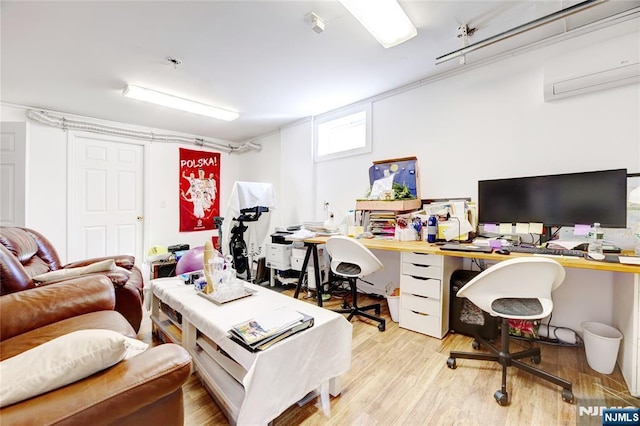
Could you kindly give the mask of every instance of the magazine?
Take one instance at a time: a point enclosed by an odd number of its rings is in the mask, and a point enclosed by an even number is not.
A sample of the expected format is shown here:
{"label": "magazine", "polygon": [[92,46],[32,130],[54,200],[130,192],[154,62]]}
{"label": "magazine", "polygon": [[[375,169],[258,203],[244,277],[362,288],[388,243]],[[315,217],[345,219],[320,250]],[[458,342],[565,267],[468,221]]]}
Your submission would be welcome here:
{"label": "magazine", "polygon": [[272,344],[313,325],[313,318],[309,316],[289,308],[281,308],[265,313],[243,322],[232,327],[229,332],[232,339],[252,351],[264,349]]}

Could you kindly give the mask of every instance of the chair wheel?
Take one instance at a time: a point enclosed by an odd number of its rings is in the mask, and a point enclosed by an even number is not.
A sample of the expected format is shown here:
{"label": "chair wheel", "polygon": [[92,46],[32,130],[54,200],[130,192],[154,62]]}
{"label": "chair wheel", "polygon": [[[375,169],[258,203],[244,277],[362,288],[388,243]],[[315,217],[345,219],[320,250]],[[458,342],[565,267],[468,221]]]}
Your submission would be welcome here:
{"label": "chair wheel", "polygon": [[374,311],[376,315],[380,315],[381,311],[380,307],[379,306],[375,308]]}
{"label": "chair wheel", "polygon": [[574,396],[571,390],[563,389],[562,394],[562,400],[568,403],[573,404],[574,400]]}
{"label": "chair wheel", "polygon": [[379,331],[384,332],[386,328],[385,323],[380,323],[378,326]]}
{"label": "chair wheel", "polygon": [[540,364],[541,360],[541,356],[539,355],[535,355],[531,357],[531,359],[532,363],[536,364]]}
{"label": "chair wheel", "polygon": [[508,400],[508,393],[501,390],[499,390],[494,393],[494,397],[500,406],[504,406],[508,405],[509,401]]}
{"label": "chair wheel", "polygon": [[479,350],[481,347],[480,342],[478,340],[474,339],[472,342],[472,348],[476,350]]}
{"label": "chair wheel", "polygon": [[342,309],[349,309],[350,307],[348,303],[346,302],[345,301],[342,305]]}
{"label": "chair wheel", "polygon": [[456,364],[456,358],[453,358],[451,357],[447,359],[447,364],[448,368],[452,369],[456,369],[457,365]]}

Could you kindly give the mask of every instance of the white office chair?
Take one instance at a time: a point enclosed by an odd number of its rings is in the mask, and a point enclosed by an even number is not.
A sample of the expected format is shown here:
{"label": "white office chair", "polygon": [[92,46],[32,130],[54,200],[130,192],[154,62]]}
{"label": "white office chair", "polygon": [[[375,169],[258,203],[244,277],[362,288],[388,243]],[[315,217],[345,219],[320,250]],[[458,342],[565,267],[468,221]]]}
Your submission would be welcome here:
{"label": "white office chair", "polygon": [[380,314],[380,303],[374,304],[363,307],[359,307],[357,303],[357,279],[368,275],[378,270],[383,268],[383,264],[379,261],[375,255],[360,242],[352,238],[341,236],[335,236],[329,238],[326,243],[326,249],[331,258],[330,268],[333,274],[348,281],[350,288],[352,299],[350,308],[336,310],[336,312],[343,313],[349,313],[348,322],[355,316],[361,316],[370,319],[379,323],[378,327],[380,331],[385,331],[386,323],[385,319],[370,314],[364,311],[374,310],[377,316]]}
{"label": "white office chair", "polygon": [[456,369],[456,358],[495,361],[502,365],[502,378],[501,389],[495,392],[494,397],[501,406],[508,405],[509,397],[506,388],[506,375],[508,366],[513,366],[562,387],[562,400],[573,404],[572,383],[518,360],[530,356],[533,363],[540,364],[540,348],[532,348],[514,353],[509,352],[509,319],[539,320],[551,314],[553,307],[551,294],[565,279],[565,271],[559,263],[552,259],[541,257],[525,257],[511,259],[495,264],[478,275],[461,288],[456,295],[467,298],[485,312],[502,319],[501,328],[501,347],[497,348],[480,336],[474,336],[473,349],[485,347],[492,353],[472,353],[452,351],[447,361],[448,368]]}

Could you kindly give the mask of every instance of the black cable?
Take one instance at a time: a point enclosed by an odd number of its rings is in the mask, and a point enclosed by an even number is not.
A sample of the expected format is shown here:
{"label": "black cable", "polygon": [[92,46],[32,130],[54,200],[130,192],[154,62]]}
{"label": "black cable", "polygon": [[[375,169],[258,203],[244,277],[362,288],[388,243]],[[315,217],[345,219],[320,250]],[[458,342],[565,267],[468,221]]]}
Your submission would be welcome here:
{"label": "black cable", "polygon": [[556,239],[555,238],[560,231],[561,229],[561,227],[557,227],[556,231],[551,235],[550,240]]}
{"label": "black cable", "polygon": [[478,259],[474,258],[472,258],[472,263],[475,263],[479,270],[482,271],[484,270],[483,266],[480,264]]}

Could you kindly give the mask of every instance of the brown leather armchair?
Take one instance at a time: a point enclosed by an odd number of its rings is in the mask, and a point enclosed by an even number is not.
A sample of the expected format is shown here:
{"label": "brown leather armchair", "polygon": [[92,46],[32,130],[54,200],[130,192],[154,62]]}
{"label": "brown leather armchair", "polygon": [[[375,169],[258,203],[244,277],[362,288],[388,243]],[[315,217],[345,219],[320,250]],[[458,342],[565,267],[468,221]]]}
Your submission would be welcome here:
{"label": "brown leather armchair", "polygon": [[[111,367],[65,386],[0,409],[2,424],[20,425],[47,424],[72,425],[82,424],[101,425],[113,424],[122,425],[154,424],[173,425],[183,425],[184,411],[182,386],[189,377],[191,368],[191,357],[184,348],[171,343],[149,348],[139,355],[122,361]],[[92,329],[108,329],[132,337],[136,334],[129,323],[117,312],[112,310],[115,305],[114,287],[108,278],[98,275],[93,275],[5,295],[0,297],[0,360],[6,359],[73,331]]]}
{"label": "brown leather armchair", "polygon": [[111,256],[84,260],[63,265],[53,245],[43,235],[32,229],[16,227],[0,227],[0,296],[36,287],[38,284],[31,278],[37,275],[65,268],[70,268],[84,266],[104,259],[114,259],[116,265],[120,267],[116,270],[102,273],[110,279],[115,289],[116,301],[115,310],[121,313],[129,322],[135,331],[139,330],[142,317],[143,293],[143,279],[140,269],[135,266],[135,258],[129,255]]}

